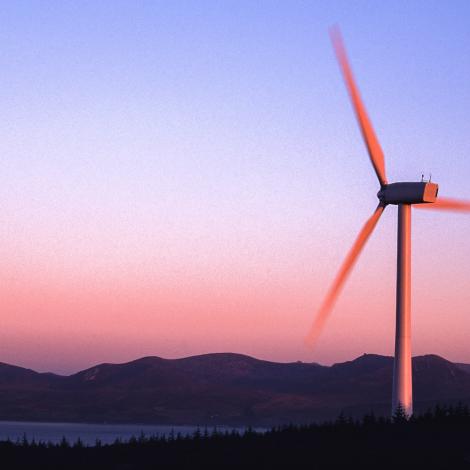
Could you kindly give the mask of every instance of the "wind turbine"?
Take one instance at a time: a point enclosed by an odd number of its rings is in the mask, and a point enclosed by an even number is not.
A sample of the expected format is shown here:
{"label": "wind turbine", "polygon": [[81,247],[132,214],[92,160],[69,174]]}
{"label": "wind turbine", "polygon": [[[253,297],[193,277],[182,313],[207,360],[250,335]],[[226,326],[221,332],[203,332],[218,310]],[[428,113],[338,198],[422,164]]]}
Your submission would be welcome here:
{"label": "wind turbine", "polygon": [[388,183],[385,170],[384,156],[362,101],[352,73],[339,30],[335,27],[331,32],[331,38],[369,156],[380,185],[377,195],[379,203],[371,217],[367,220],[346,257],[319,310],[307,338],[307,343],[314,344],[334,306],[336,300],[361,251],[375,227],[386,206],[390,204],[398,205],[397,270],[396,293],[396,325],[392,399],[392,416],[401,408],[408,418],[413,413],[412,394],[411,326],[411,206],[444,210],[470,212],[470,202],[438,197],[438,185],[429,181]]}

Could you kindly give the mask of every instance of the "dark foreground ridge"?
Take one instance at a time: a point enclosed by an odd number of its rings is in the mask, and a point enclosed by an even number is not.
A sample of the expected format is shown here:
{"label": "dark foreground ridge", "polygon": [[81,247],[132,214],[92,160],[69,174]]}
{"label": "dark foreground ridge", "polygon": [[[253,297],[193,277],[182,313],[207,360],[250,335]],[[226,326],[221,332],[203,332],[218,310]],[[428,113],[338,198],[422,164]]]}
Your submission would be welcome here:
{"label": "dark foreground ridge", "polygon": [[123,443],[85,447],[79,441],[72,445],[64,441],[56,445],[24,442],[0,442],[0,456],[3,468],[14,469],[149,469],[321,469],[359,468],[364,469],[465,469],[470,468],[470,414],[467,407],[459,406],[438,408],[408,421],[400,417],[394,421],[369,415],[358,421],[341,417],[334,422],[318,425],[278,427],[261,435],[250,431],[240,435],[236,432],[221,434],[204,430],[196,432],[192,437],[172,436],[166,437],[142,437]]}
{"label": "dark foreground ridge", "polygon": [[[213,425],[236,425],[270,426],[288,423],[312,423],[335,418],[342,412],[349,416],[360,417],[373,411],[377,415],[387,416],[390,411],[393,361],[391,357],[368,354],[354,360],[327,367],[312,363],[275,363],[237,354],[218,353],[171,360],[154,357],[147,357],[123,364],[101,364],[70,376],[38,373],[31,370],[0,363],[0,420],[53,421],[59,422],[134,423]],[[470,368],[464,364],[455,364],[435,355],[414,357],[413,367],[415,411],[422,412],[438,403],[455,404],[460,402],[470,404]]]}

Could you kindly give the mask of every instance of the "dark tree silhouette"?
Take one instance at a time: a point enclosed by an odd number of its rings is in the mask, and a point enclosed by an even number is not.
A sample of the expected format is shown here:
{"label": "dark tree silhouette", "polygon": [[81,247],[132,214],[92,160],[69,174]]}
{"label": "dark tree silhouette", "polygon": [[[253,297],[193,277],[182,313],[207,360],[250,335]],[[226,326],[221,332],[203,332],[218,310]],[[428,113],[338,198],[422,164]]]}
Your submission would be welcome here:
{"label": "dark tree silhouette", "polygon": [[439,406],[421,415],[407,419],[402,409],[393,419],[377,417],[370,413],[358,422],[342,414],[333,422],[298,426],[290,425],[277,427],[260,434],[248,428],[243,434],[236,431],[198,430],[190,436],[172,433],[167,436],[138,436],[124,443],[118,439],[112,444],[106,445],[98,441],[95,446],[86,446],[81,440],[70,444],[65,438],[56,444],[33,441],[28,441],[26,437],[16,442],[6,441],[0,442],[0,460],[2,469],[108,469],[124,470],[133,469],[240,469],[253,468],[260,469],[346,468],[385,469],[389,468],[470,469],[470,413],[468,407],[460,404],[456,406]]}

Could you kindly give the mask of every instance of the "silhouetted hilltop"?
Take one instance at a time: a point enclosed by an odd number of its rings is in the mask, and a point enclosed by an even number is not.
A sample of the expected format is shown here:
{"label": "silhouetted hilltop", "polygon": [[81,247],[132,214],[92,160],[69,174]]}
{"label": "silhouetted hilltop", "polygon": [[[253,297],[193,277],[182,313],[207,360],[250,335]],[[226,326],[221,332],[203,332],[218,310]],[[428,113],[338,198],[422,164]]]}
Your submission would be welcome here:
{"label": "silhouetted hilltop", "polygon": [[61,379],[61,376],[50,373],[39,373],[32,370],[0,362],[0,390],[12,388],[16,388],[41,387],[41,386],[48,387],[56,381]]}
{"label": "silhouetted hilltop", "polygon": [[[379,415],[389,413],[392,382],[393,358],[371,354],[329,367],[311,363],[279,363],[260,360],[240,354],[218,353],[175,359],[147,357],[123,364],[100,364],[70,376],[37,373],[31,370],[0,363],[0,420],[19,420],[111,422],[148,422],[166,424],[242,424],[269,425],[290,422],[302,423],[337,417],[340,411],[356,417],[372,411]],[[434,354],[413,358],[415,410],[423,410],[437,403],[470,403],[470,374],[463,364],[454,364]]]}
{"label": "silhouetted hilltop", "polygon": [[465,372],[470,373],[470,364],[458,363],[455,364],[455,365]]}

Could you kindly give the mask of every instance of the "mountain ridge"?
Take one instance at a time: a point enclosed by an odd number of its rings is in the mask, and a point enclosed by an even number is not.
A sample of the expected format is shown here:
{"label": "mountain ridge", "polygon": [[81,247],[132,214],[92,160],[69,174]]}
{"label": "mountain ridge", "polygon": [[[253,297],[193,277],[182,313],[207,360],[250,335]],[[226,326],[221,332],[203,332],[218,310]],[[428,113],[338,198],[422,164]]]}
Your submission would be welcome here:
{"label": "mountain ridge", "polygon": [[[40,372],[0,362],[0,420],[104,422],[136,422],[162,424],[237,425],[272,425],[286,423],[301,423],[335,418],[342,412],[356,417],[369,411],[380,415],[389,413],[392,381],[393,357],[367,353],[352,360],[326,366],[315,363],[297,362],[281,363],[263,360],[236,353],[213,353],[174,359],[148,356],[120,364],[102,363],[67,376]],[[470,403],[470,365],[453,363],[433,354],[413,357],[415,408],[423,410],[437,403]]]}

